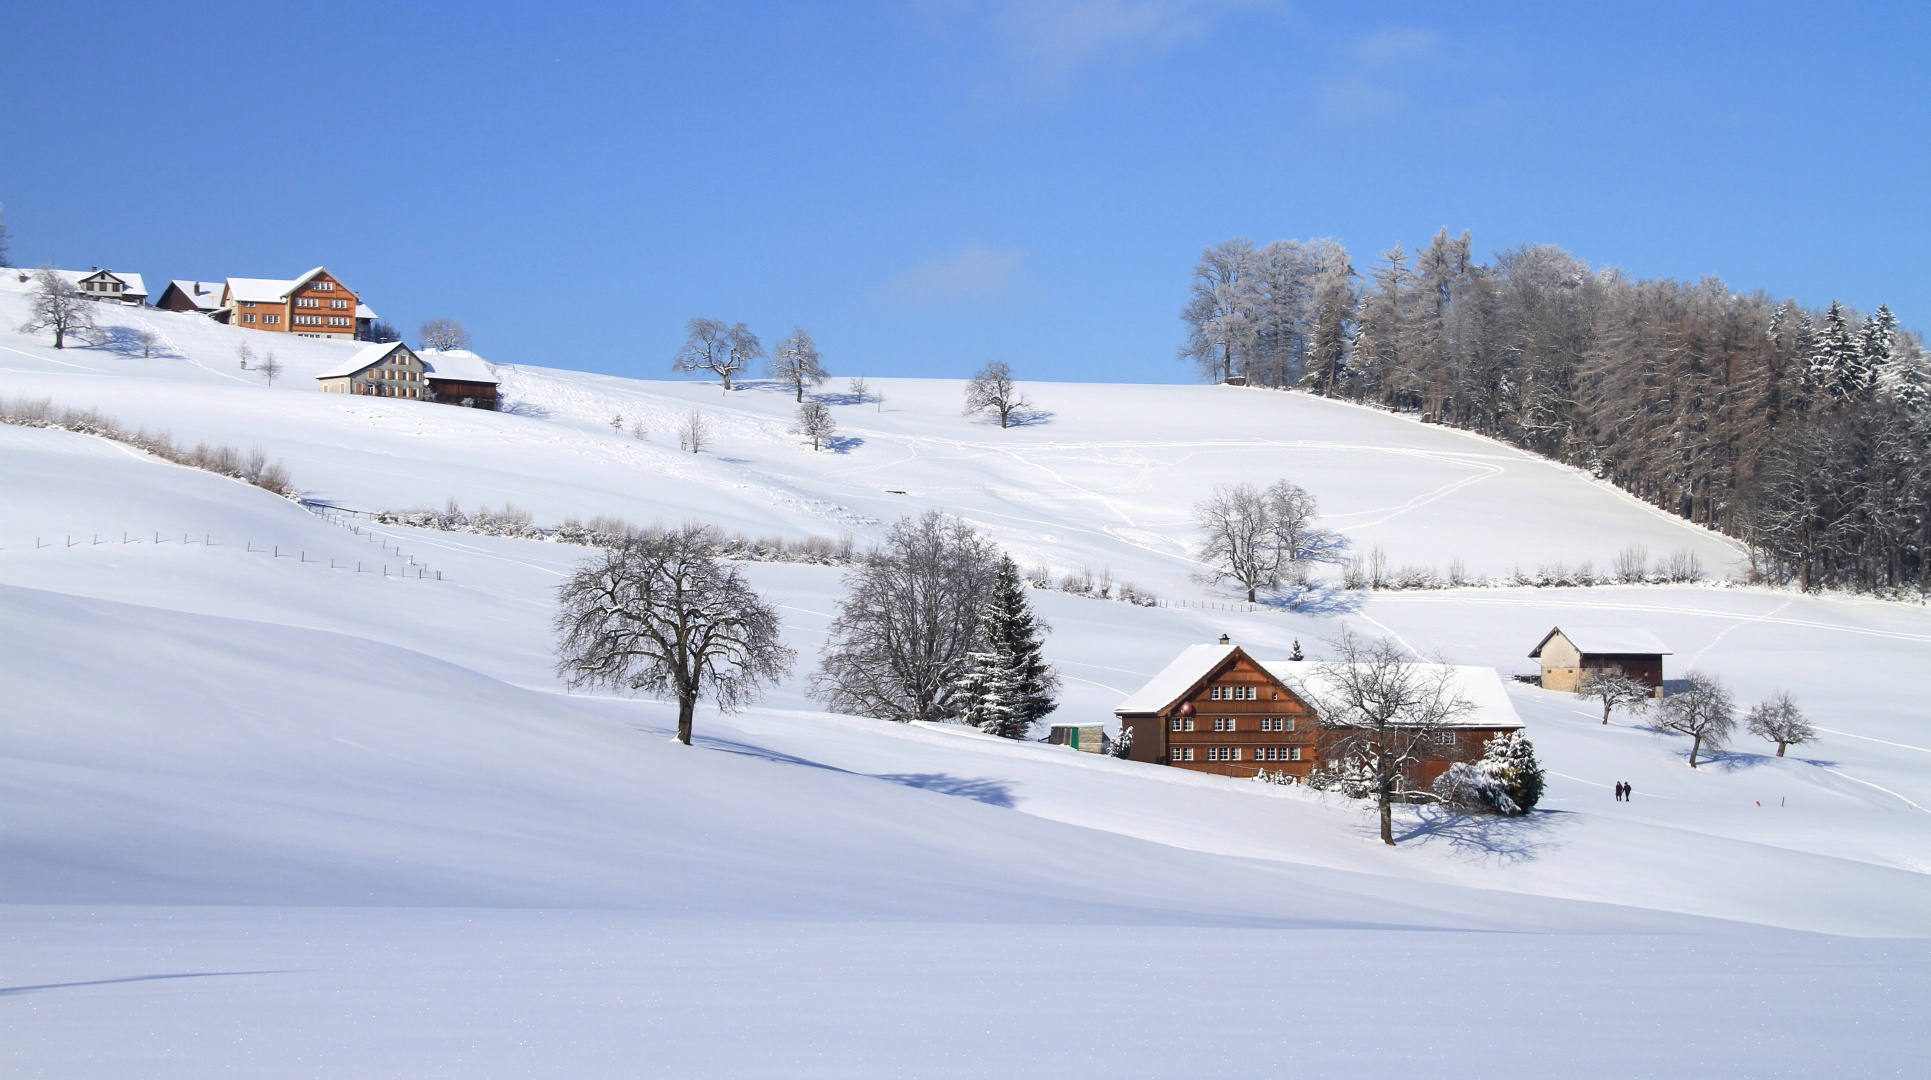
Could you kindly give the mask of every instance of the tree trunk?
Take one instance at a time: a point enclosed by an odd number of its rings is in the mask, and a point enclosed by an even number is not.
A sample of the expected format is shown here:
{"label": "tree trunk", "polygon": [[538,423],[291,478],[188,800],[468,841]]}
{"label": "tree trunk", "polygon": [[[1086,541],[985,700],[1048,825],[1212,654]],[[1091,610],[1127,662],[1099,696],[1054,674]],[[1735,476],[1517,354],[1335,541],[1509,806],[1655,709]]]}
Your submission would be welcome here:
{"label": "tree trunk", "polygon": [[1781,758],[1785,756],[1786,742],[1780,739],[1778,742],[1777,756]]}
{"label": "tree trunk", "polygon": [[64,329],[56,324],[56,339],[55,348],[59,350],[64,348]]}
{"label": "tree trunk", "polygon": [[695,695],[679,695],[679,711],[677,733],[677,740],[687,746],[691,743],[694,709],[696,702]]}
{"label": "tree trunk", "polygon": [[1691,768],[1697,768],[1698,756],[1700,749],[1701,737],[1700,733],[1693,736],[1693,744],[1689,762]]}
{"label": "tree trunk", "polygon": [[1611,710],[1611,702],[1605,698],[1604,705],[1602,724],[1605,725],[1609,722]]}
{"label": "tree trunk", "polygon": [[1380,836],[1385,845],[1392,846],[1397,846],[1392,834],[1392,800],[1391,793],[1384,787],[1379,796],[1379,816]]}
{"label": "tree trunk", "polygon": [[1247,590],[1247,601],[1251,603],[1256,602],[1256,589],[1251,586]]}

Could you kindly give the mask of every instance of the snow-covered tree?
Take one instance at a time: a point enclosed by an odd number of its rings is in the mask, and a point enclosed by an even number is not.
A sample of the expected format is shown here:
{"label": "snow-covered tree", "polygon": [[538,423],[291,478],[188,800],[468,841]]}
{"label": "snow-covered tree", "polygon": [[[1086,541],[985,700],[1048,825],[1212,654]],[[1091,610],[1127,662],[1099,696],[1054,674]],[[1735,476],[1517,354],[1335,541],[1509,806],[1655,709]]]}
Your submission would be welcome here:
{"label": "snow-covered tree", "polygon": [[1122,759],[1128,759],[1131,755],[1133,735],[1133,729],[1130,725],[1122,724],[1119,735],[1112,743],[1112,756]]}
{"label": "snow-covered tree", "polygon": [[1248,601],[1255,602],[1258,589],[1278,584],[1284,571],[1294,575],[1297,561],[1321,557],[1336,547],[1336,537],[1313,526],[1318,505],[1312,495],[1284,478],[1263,490],[1249,483],[1216,486],[1209,498],[1194,506],[1195,523],[1204,535],[1195,555],[1212,569],[1208,581],[1231,580],[1245,590]]}
{"label": "snow-covered tree", "polygon": [[960,696],[964,722],[1001,737],[1018,739],[1028,737],[1033,724],[1057,708],[1058,674],[1042,659],[1043,634],[1051,629],[1032,612],[1020,570],[1009,555],[1001,555],[994,570],[994,583],[979,618],[979,646],[962,681]]}
{"label": "snow-covered tree", "polygon": [[1331,642],[1335,662],[1324,669],[1321,683],[1309,688],[1326,737],[1323,758],[1349,776],[1349,787],[1376,800],[1382,841],[1393,847],[1392,805],[1411,796],[1414,773],[1424,761],[1439,760],[1456,721],[1474,710],[1474,704],[1460,695],[1452,668],[1445,664],[1408,663],[1407,650],[1393,639],[1365,640],[1344,627]]}
{"label": "snow-covered tree", "polygon": [[1673,733],[1690,736],[1693,740],[1689,760],[1690,768],[1697,768],[1700,753],[1706,746],[1713,751],[1723,748],[1735,728],[1736,722],[1733,698],[1720,679],[1713,675],[1692,671],[1686,677],[1687,689],[1663,699],[1650,710],[1649,728],[1659,734]]}
{"label": "snow-covered tree", "polygon": [[1259,329],[1258,309],[1261,299],[1255,279],[1258,263],[1251,241],[1237,237],[1205,249],[1196,265],[1188,302],[1180,315],[1187,326],[1188,338],[1178,356],[1195,364],[1204,377],[1224,383],[1237,374],[1245,375]]}
{"label": "snow-covered tree", "polygon": [[802,403],[805,388],[822,385],[831,374],[822,366],[822,358],[811,336],[802,328],[796,328],[774,351],[767,369],[768,376],[794,390],[795,399]]}
{"label": "snow-covered tree", "polygon": [[1869,373],[1865,366],[1857,337],[1851,328],[1849,313],[1840,302],[1833,301],[1828,308],[1809,359],[1809,383],[1821,393],[1834,400],[1844,400],[1854,396],[1867,385]]}
{"label": "snow-covered tree", "polygon": [[1588,669],[1577,682],[1575,692],[1578,697],[1599,700],[1602,706],[1603,724],[1608,724],[1612,710],[1619,708],[1641,711],[1650,702],[1650,688],[1645,684],[1626,675],[1619,669],[1596,669]]}
{"label": "snow-covered tree", "polygon": [[1863,385],[1858,389],[1867,389],[1874,386],[1883,379],[1894,357],[1895,341],[1899,322],[1886,304],[1881,304],[1876,312],[1865,322],[1859,341],[1859,356],[1864,378]]}
{"label": "snow-covered tree", "polygon": [[693,410],[680,425],[678,431],[680,449],[696,455],[711,444],[711,426],[701,412]]}
{"label": "snow-covered tree", "polygon": [[0,267],[11,267],[10,256],[10,246],[12,235],[5,225],[4,208],[0,206]]}
{"label": "snow-covered tree", "polygon": [[1798,707],[1792,695],[1787,692],[1781,692],[1753,706],[1745,716],[1746,731],[1777,745],[1777,757],[1783,757],[1788,746],[1814,742],[1817,737],[1816,730]]}
{"label": "snow-covered tree", "polygon": [[440,317],[423,323],[419,329],[419,340],[422,348],[444,351],[466,349],[471,340],[465,327],[455,319]]}
{"label": "snow-covered tree", "polygon": [[285,369],[283,364],[278,361],[274,352],[269,350],[255,369],[265,381],[268,386],[272,387],[274,380],[280,376]]}
{"label": "snow-covered tree", "polygon": [[1012,418],[1022,414],[1031,407],[1030,401],[1020,392],[1005,361],[992,361],[985,365],[969,382],[965,392],[964,416],[988,411],[998,417],[1002,429],[1009,427]]}
{"label": "snow-covered tree", "polygon": [[813,399],[799,405],[794,431],[810,439],[815,452],[823,445],[829,443],[835,433],[837,425],[830,408],[821,400]]}
{"label": "snow-covered tree", "polygon": [[1484,756],[1477,764],[1484,772],[1499,779],[1503,784],[1518,813],[1526,813],[1537,805],[1545,787],[1545,773],[1535,754],[1532,742],[1521,731],[1503,733],[1493,737],[1485,743]]}
{"label": "snow-covered tree", "polygon": [[721,377],[724,391],[730,392],[732,375],[748,366],[751,359],[764,355],[757,337],[741,322],[732,327],[719,320],[707,318],[692,318],[686,325],[687,339],[673,358],[673,370],[679,372],[708,371]]}
{"label": "snow-covered tree", "polygon": [[559,587],[559,608],[553,624],[557,636],[558,674],[573,686],[601,686],[624,692],[643,692],[673,698],[678,704],[677,740],[690,744],[695,704],[706,696],[727,712],[755,700],[763,686],[788,675],[796,654],[781,642],[777,611],[745,581],[738,569],[717,559],[713,533],[694,524],[679,530],[635,535],[589,559]]}
{"label": "snow-covered tree", "polygon": [[29,319],[18,327],[19,332],[28,334],[51,330],[54,335],[54,348],[63,350],[66,337],[73,334],[89,334],[97,330],[89,304],[82,292],[71,282],[51,268],[42,266],[33,273],[34,284],[29,296]]}

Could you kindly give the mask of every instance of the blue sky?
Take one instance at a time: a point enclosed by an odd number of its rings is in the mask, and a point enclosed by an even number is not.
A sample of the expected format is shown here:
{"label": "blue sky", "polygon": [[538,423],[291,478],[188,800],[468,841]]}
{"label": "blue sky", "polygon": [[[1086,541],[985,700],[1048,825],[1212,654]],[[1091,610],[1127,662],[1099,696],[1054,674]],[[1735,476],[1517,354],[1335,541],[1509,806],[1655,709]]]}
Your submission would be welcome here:
{"label": "blue sky", "polygon": [[0,191],[18,263],[129,268],[157,283],[172,277],[285,276],[325,263],[406,333],[435,315],[461,319],[490,358],[663,378],[690,316],[746,321],[770,342],[806,326],[837,374],[962,376],[991,357],[1032,378],[1181,382],[1192,370],[1173,359],[1188,272],[1203,245],[1225,238],[1338,237],[1364,267],[1390,243],[1421,244],[1439,227],[1473,230],[1478,253],[1543,242],[1639,276],[1722,277],[1735,288],[1871,308],[1888,301],[1908,326],[1931,326],[1931,288],[1921,254],[1931,236],[1926,4],[1290,4],[1251,0],[928,0],[903,3],[128,5],[9,4],[0,10]]}

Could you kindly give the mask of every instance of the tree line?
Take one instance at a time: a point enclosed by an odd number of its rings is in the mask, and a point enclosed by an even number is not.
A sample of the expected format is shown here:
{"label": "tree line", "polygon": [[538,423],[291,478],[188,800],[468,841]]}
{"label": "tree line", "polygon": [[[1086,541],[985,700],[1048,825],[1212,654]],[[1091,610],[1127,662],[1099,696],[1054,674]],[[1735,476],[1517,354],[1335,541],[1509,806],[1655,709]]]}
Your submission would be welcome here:
{"label": "tree line", "polygon": [[1468,233],[1452,238],[1444,228],[1413,257],[1397,244],[1361,273],[1337,241],[1222,242],[1202,252],[1182,315],[1188,337],[1179,354],[1209,380],[1310,393],[1369,404],[1493,437],[1584,469],[1663,509],[1746,541],[1758,581],[1878,591],[1929,587],[1926,547],[1931,538],[1931,369],[1920,334],[1903,328],[1886,305],[1867,315],[1839,302],[1818,311],[1762,293],[1737,294],[1720,281],[1641,280],[1589,265],[1555,246],[1520,246],[1477,263]]}

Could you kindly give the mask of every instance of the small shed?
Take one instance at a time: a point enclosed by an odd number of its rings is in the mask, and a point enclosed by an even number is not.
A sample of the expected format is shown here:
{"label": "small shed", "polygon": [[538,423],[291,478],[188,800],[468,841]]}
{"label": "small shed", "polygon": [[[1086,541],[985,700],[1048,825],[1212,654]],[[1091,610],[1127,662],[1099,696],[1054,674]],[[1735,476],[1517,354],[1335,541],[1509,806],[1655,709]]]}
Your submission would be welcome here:
{"label": "small shed", "polygon": [[457,350],[423,350],[420,355],[427,368],[427,377],[433,401],[495,411],[499,408],[499,381],[489,363],[473,351]]}
{"label": "small shed", "polygon": [[1047,742],[1054,745],[1061,745],[1089,753],[1102,753],[1110,743],[1102,723],[1085,724],[1056,724],[1051,726]]}
{"label": "small shed", "polygon": [[1672,651],[1648,630],[1636,627],[1575,625],[1569,628],[1553,627],[1528,655],[1540,661],[1542,688],[1573,693],[1584,674],[1592,670],[1615,670],[1659,692],[1663,684],[1663,658]]}

